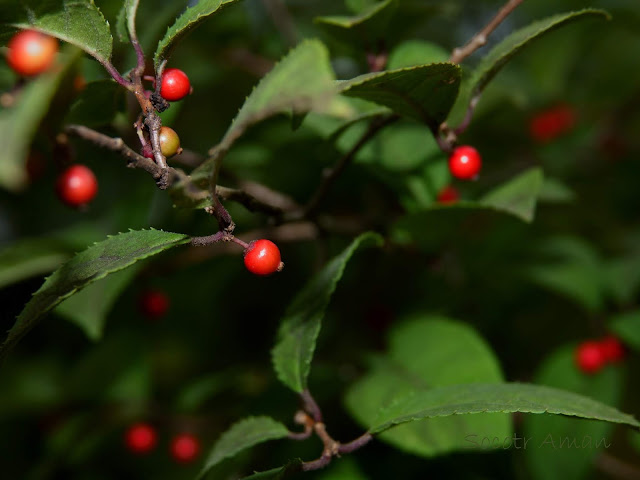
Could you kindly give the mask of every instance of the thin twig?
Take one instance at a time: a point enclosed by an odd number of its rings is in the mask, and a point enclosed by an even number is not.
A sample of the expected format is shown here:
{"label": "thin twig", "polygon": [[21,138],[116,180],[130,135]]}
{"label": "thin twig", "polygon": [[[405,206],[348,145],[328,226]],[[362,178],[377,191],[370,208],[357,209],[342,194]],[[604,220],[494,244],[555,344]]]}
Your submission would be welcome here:
{"label": "thin twig", "polygon": [[322,422],[323,420],[322,413],[318,405],[307,388],[300,394],[302,400],[305,411],[311,415],[315,422]]}
{"label": "thin twig", "polygon": [[263,0],[263,3],[275,25],[289,46],[293,46],[297,44],[299,36],[294,22],[286,6],[282,0]]}
{"label": "thin twig", "polygon": [[98,59],[102,65],[116,82],[129,90],[133,90],[133,83],[123,78],[116,68],[109,61],[101,60],[103,59]]}
{"label": "thin twig", "polygon": [[370,140],[381,130],[385,127],[398,120],[399,116],[395,115],[391,115],[384,118],[380,118],[372,122],[369,127],[355,145],[345,154],[344,154],[333,168],[329,170],[306,206],[302,215],[303,218],[310,218],[315,215],[321,203],[328,193],[331,187],[362,147]]}
{"label": "thin twig", "polygon": [[369,433],[367,432],[354,440],[348,443],[343,444],[339,445],[338,449],[338,453],[341,454],[350,453],[362,447],[371,441],[374,437]]}
{"label": "thin twig", "polygon": [[465,45],[454,49],[450,57],[449,61],[453,63],[459,63],[469,56],[475,51],[485,45],[489,36],[507,17],[515,8],[521,4],[524,0],[509,0],[500,10],[492,20]]}

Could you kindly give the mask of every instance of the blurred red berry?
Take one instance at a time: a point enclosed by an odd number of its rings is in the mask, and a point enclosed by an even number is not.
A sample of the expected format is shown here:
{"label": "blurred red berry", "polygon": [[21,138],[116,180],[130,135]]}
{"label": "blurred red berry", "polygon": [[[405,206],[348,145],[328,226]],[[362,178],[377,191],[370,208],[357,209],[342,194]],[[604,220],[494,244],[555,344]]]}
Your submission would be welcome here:
{"label": "blurred red berry", "polygon": [[625,350],[624,346],[619,339],[612,335],[609,335],[600,340],[600,347],[604,356],[606,361],[613,363],[617,363],[621,362],[624,358],[625,354]]}
{"label": "blurred red berry", "polygon": [[437,198],[437,202],[441,204],[452,204],[458,202],[460,197],[457,189],[450,185],[448,185],[438,193]]}
{"label": "blurred red berry", "polygon": [[130,451],[137,454],[144,454],[149,452],[154,449],[157,443],[157,434],[155,429],[151,426],[145,423],[136,423],[128,428],[125,434],[125,444]]}
{"label": "blurred red berry", "polygon": [[198,455],[200,451],[200,442],[193,434],[183,433],[174,437],[171,442],[171,454],[176,461],[183,463],[187,463],[193,461]]}
{"label": "blurred red berry", "polygon": [[58,41],[53,37],[34,30],[24,30],[15,34],[10,40],[8,44],[8,48],[7,61],[10,67],[19,75],[28,76],[36,75],[44,72],[49,69],[53,62],[58,49]]}
{"label": "blurred red berry", "polygon": [[533,140],[539,143],[547,143],[572,130],[576,123],[576,114],[574,109],[567,105],[560,105],[538,113],[531,119],[529,127],[531,136]]}
{"label": "blurred red berry", "polygon": [[95,196],[98,190],[98,183],[96,178],[91,169],[83,165],[77,164],[71,166],[61,173],[58,178],[56,187],[59,198],[66,204],[72,207],[80,207],[89,203]]}
{"label": "blurred red berry", "polygon": [[576,364],[580,371],[589,374],[593,374],[599,371],[604,365],[606,361],[605,355],[599,342],[593,341],[586,341],[577,346],[575,353],[575,357],[574,357]]}
{"label": "blurred red berry", "polygon": [[164,291],[155,289],[157,290],[147,290],[141,293],[139,301],[140,303],[140,308],[143,314],[149,319],[154,320],[161,318],[167,313],[170,305],[170,301],[168,296]]}
{"label": "blurred red berry", "polygon": [[480,153],[474,147],[468,146],[459,146],[453,150],[449,158],[449,169],[451,174],[456,178],[463,180],[471,180],[477,177],[480,171],[482,164]]}

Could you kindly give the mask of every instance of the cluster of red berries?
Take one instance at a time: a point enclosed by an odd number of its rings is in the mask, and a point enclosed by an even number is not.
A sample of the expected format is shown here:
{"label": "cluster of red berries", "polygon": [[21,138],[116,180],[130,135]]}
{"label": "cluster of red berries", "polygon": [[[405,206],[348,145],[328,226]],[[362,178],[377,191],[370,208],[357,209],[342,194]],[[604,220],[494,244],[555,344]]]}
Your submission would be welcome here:
{"label": "cluster of red berries", "polygon": [[[461,180],[473,180],[477,178],[482,166],[482,160],[478,151],[472,146],[465,145],[454,148],[449,157],[448,162],[449,171],[454,178]],[[444,205],[453,204],[459,201],[460,197],[458,190],[451,185],[446,185],[438,194],[436,198],[437,202]]]}
{"label": "cluster of red berries", "polygon": [[[135,423],[129,427],[125,433],[124,438],[125,445],[132,453],[140,455],[147,454],[154,450],[158,442],[158,434],[156,429],[152,426],[146,423]],[[200,442],[197,437],[190,433],[181,433],[173,437],[170,444],[170,451],[173,458],[177,461],[183,463],[188,463],[196,459],[200,452]]]}
{"label": "cluster of red berries", "polygon": [[589,374],[594,374],[601,370],[607,363],[619,363],[625,358],[625,347],[616,336],[609,335],[599,340],[591,340],[583,342],[577,346],[574,354],[574,358],[576,365],[580,371]]}
{"label": "cluster of red berries", "polygon": [[567,105],[562,104],[538,113],[530,119],[529,131],[533,140],[539,143],[547,143],[572,130],[576,122],[576,114],[573,108]]}

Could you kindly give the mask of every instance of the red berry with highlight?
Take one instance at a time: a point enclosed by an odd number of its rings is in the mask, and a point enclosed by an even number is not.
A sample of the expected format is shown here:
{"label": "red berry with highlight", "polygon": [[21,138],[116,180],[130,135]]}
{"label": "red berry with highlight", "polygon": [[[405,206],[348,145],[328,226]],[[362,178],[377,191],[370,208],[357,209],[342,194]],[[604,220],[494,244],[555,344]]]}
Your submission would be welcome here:
{"label": "red berry with highlight", "polygon": [[599,371],[604,365],[607,360],[599,342],[593,341],[585,341],[579,345],[575,351],[574,358],[576,364],[580,371],[589,374],[593,374]]}
{"label": "red berry with highlight", "polygon": [[144,454],[149,452],[154,449],[157,443],[157,432],[153,427],[145,423],[137,423],[129,427],[129,428],[125,433],[125,444],[130,451],[137,454]]}
{"label": "red berry with highlight", "polygon": [[83,165],[77,164],[71,166],[61,173],[57,181],[57,191],[58,195],[63,202],[69,206],[74,207],[80,207],[89,203],[95,196],[98,190],[98,183],[96,178],[91,169]]}
{"label": "red berry with highlight", "polygon": [[458,202],[460,197],[458,190],[453,187],[454,186],[449,185],[440,191],[437,196],[437,202],[444,205],[448,204],[452,204]]}
{"label": "red berry with highlight", "polygon": [[8,48],[7,61],[10,67],[19,75],[28,76],[36,75],[44,72],[49,69],[53,62],[58,49],[58,42],[54,37],[32,30],[23,30],[12,37],[8,44]]}
{"label": "red berry with highlight", "polygon": [[624,346],[619,339],[612,335],[610,335],[603,338],[600,342],[600,347],[605,358],[607,362],[615,363],[619,363],[624,359],[625,355],[625,350]]}
{"label": "red berry with highlight", "polygon": [[194,460],[198,455],[200,451],[200,442],[193,434],[184,433],[176,436],[172,439],[170,449],[171,447],[171,454],[176,461],[184,463],[188,463]]}
{"label": "red berry with highlight", "polygon": [[470,180],[475,178],[480,171],[482,164],[481,157],[477,150],[470,146],[459,146],[454,149],[449,158],[449,170],[454,177],[463,180]]}
{"label": "red berry with highlight", "polygon": [[151,320],[156,320],[164,316],[167,312],[170,305],[170,301],[168,296],[164,291],[158,290],[146,290],[140,295],[139,302],[140,310],[145,316]]}
{"label": "red berry with highlight", "polygon": [[161,84],[160,94],[166,101],[179,101],[188,95],[191,91],[191,85],[188,76],[181,70],[175,68],[171,68],[164,71]]}
{"label": "red berry with highlight", "polygon": [[247,269],[251,272],[257,275],[264,276],[270,275],[277,271],[281,270],[283,266],[279,249],[273,242],[265,239],[259,239],[250,243],[244,254],[244,262]]}

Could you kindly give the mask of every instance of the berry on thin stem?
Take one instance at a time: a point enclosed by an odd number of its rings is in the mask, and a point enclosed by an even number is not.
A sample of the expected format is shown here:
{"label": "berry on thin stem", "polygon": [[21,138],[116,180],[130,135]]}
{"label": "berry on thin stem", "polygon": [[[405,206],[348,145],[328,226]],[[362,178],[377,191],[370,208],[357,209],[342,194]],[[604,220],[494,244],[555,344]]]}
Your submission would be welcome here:
{"label": "berry on thin stem", "polygon": [[200,441],[193,435],[188,433],[184,433],[175,436],[171,442],[171,454],[176,461],[183,463],[188,463],[194,460],[198,455],[200,451]]}
{"label": "berry on thin stem", "polygon": [[10,67],[17,73],[24,76],[33,76],[44,72],[49,69],[53,62],[58,49],[58,41],[53,37],[34,30],[24,30],[15,34],[8,43],[8,48],[7,61]]}
{"label": "berry on thin stem", "polygon": [[157,434],[155,429],[147,423],[137,423],[130,426],[125,433],[125,444],[130,451],[137,454],[144,454],[149,452],[154,449],[157,443]]}
{"label": "berry on thin stem", "polygon": [[264,239],[260,239],[250,242],[244,253],[244,262],[246,267],[250,272],[260,276],[265,276],[270,275],[283,269],[284,265],[281,261],[281,256],[278,247],[271,241]]}
{"label": "berry on thin stem", "polygon": [[96,178],[91,169],[83,165],[77,164],[71,166],[61,173],[57,181],[56,187],[58,195],[63,202],[69,206],[74,207],[81,207],[89,203],[95,196],[98,190],[98,183]]}
{"label": "berry on thin stem", "polygon": [[599,342],[593,341],[585,341],[576,348],[574,355],[575,362],[579,370],[587,374],[594,374],[601,370],[606,361],[605,353],[603,351]]}
{"label": "berry on thin stem", "polygon": [[159,137],[160,147],[162,154],[166,157],[170,157],[178,153],[181,153],[182,149],[180,147],[180,140],[178,135],[172,128],[165,126],[161,126],[159,133]]}
{"label": "berry on thin stem", "polygon": [[181,70],[175,68],[171,68],[164,71],[161,82],[160,94],[166,101],[179,101],[188,95],[191,91],[191,85],[188,76]]}
{"label": "berry on thin stem", "polygon": [[475,148],[470,146],[459,146],[453,150],[449,158],[449,169],[451,174],[456,178],[463,180],[471,180],[477,177],[480,171],[482,165],[481,156]]}

